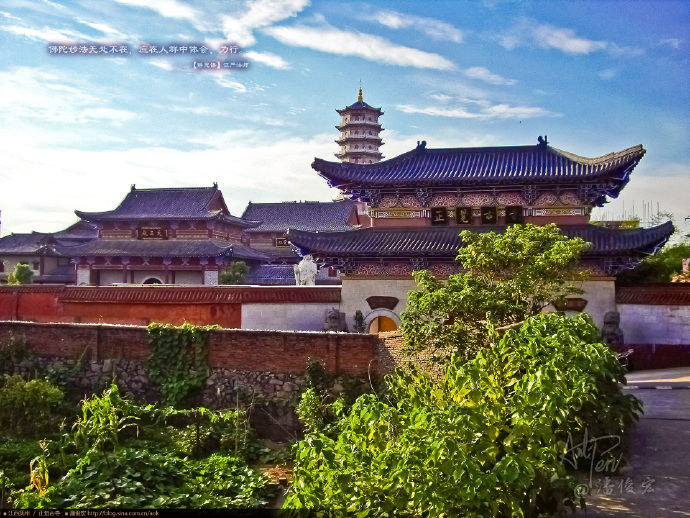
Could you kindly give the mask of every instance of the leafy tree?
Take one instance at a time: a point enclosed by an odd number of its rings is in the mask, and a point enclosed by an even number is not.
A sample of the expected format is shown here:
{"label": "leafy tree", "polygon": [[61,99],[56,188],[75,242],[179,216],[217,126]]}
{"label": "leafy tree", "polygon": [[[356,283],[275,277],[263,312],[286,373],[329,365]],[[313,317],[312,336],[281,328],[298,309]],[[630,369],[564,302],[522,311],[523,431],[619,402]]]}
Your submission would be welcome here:
{"label": "leafy tree", "polygon": [[660,252],[653,256],[649,256],[642,261],[634,270],[618,275],[617,282],[625,284],[663,283],[670,282],[673,276],[682,272],[682,260],[686,258],[690,258],[690,239],[683,242],[671,245],[667,244]]}
{"label": "leafy tree", "polygon": [[219,282],[222,284],[230,284],[235,285],[244,283],[250,270],[249,266],[243,261],[233,261],[227,269],[220,275]]}
{"label": "leafy tree", "polygon": [[8,284],[16,285],[25,284],[30,284],[34,275],[33,271],[28,264],[22,263],[18,263],[15,267],[12,273],[8,274],[7,280]]}
{"label": "leafy tree", "polygon": [[[622,454],[616,439],[636,418],[641,406],[633,396],[624,394],[618,383],[625,383],[624,370],[606,346],[599,343],[599,332],[586,314],[571,318],[552,313],[531,317],[517,330],[510,330],[499,340],[495,331],[489,333],[492,346],[482,350],[472,361],[454,357],[439,381],[417,370],[399,371],[388,378],[390,393],[387,401],[370,394],[360,397],[347,414],[339,401],[332,403],[327,412],[318,411],[319,397],[308,391],[299,409],[308,433],[297,446],[295,474],[285,505],[288,509],[335,509],[348,516],[400,516],[533,517],[558,512],[563,504],[574,507],[580,500],[574,491],[576,482],[566,469],[578,463],[581,468],[606,465],[610,458]],[[597,437],[597,451],[612,450],[602,457],[582,458],[588,453],[577,449],[587,438]]]}
{"label": "leafy tree", "polygon": [[409,293],[407,309],[403,311],[401,328],[409,352],[431,351],[435,360],[440,361],[454,353],[466,359],[471,358],[488,343],[487,321],[498,327],[520,322],[531,316],[539,313],[552,302],[564,299],[568,295],[583,292],[570,284],[575,279],[584,277],[577,270],[577,259],[587,245],[581,238],[569,239],[555,225],[537,226],[528,224],[511,226],[503,234],[462,232],[461,237],[466,245],[458,251],[457,259],[462,265],[465,272],[450,276],[447,283],[439,281],[428,271],[415,272],[414,277],[418,284],[418,290]]}

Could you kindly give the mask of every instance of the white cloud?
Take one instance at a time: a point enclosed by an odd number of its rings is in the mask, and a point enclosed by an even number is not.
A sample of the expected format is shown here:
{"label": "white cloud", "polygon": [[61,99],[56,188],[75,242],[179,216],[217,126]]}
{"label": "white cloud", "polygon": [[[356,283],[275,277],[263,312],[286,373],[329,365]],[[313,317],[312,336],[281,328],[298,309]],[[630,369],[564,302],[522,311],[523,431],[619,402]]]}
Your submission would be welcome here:
{"label": "white cloud", "polygon": [[683,42],[683,40],[678,38],[669,38],[667,39],[661,40],[659,43],[660,46],[668,46],[674,49],[679,50]]}
{"label": "white cloud", "polygon": [[288,62],[287,62],[281,57],[273,53],[267,52],[246,51],[243,55],[248,59],[255,62],[261,63],[272,68],[283,70],[291,68]]}
{"label": "white cloud", "polygon": [[610,80],[614,78],[618,75],[618,70],[613,68],[608,68],[610,69],[606,69],[599,72],[599,77],[604,80]]}
{"label": "white cloud", "polygon": [[567,53],[578,54],[586,54],[606,48],[607,43],[603,41],[595,41],[577,37],[574,30],[565,28],[559,28],[549,25],[538,25],[533,28],[532,37],[542,48],[554,48]]}
{"label": "white cloud", "polygon": [[488,119],[526,119],[542,117],[551,117],[559,115],[539,107],[519,106],[513,106],[506,104],[492,104],[486,101],[479,101],[465,100],[465,102],[479,106],[479,110],[475,111],[470,110],[463,106],[450,107],[446,106],[440,107],[436,106],[420,107],[409,105],[397,105],[396,108],[404,113],[415,114],[421,114],[439,117],[471,119],[485,120]]}
{"label": "white cloud", "polygon": [[445,22],[431,18],[408,15],[389,10],[384,10],[375,14],[373,18],[376,22],[393,29],[411,28],[425,34],[435,40],[445,40],[457,43],[461,43],[463,39],[462,31]]}
{"label": "white cloud", "polygon": [[0,15],[8,19],[20,20],[20,18],[14,16],[7,12],[1,11],[0,10]]}
{"label": "white cloud", "polygon": [[26,67],[19,67],[10,71],[0,73],[0,119],[10,122],[25,121],[31,119],[64,123],[85,123],[99,121],[119,123],[133,119],[137,116],[133,112],[105,107],[103,98],[91,95],[88,90],[68,79],[64,79],[56,72]]}
{"label": "white cloud", "polygon": [[182,69],[178,66],[174,65],[168,61],[163,61],[149,60],[148,63],[153,66],[169,71],[177,70],[181,70]]}
{"label": "white cloud", "polygon": [[485,67],[472,67],[465,70],[464,74],[468,77],[481,80],[494,85],[513,85],[518,81],[511,79],[506,79],[499,75],[493,73]]}
{"label": "white cloud", "polygon": [[332,28],[317,28],[302,26],[281,26],[267,28],[262,31],[284,44],[299,47],[304,47],[335,54],[360,57],[374,61],[393,65],[442,70],[450,70],[455,69],[455,65],[450,61],[437,54],[426,52],[403,46],[397,45],[381,37],[357,32],[350,32]]}
{"label": "white cloud", "polygon": [[192,7],[184,3],[177,0],[158,0],[154,1],[146,0],[114,0],[118,3],[129,6],[145,8],[155,11],[162,16],[167,18],[187,20],[193,22],[197,22],[202,14]]}
{"label": "white cloud", "polygon": [[125,41],[129,39],[126,35],[108,25],[104,24],[91,22],[81,19],[77,19],[78,22],[102,33],[108,37],[114,40],[121,41]]}
{"label": "white cloud", "polygon": [[243,47],[254,45],[256,40],[252,32],[257,29],[268,27],[278,22],[295,16],[310,4],[310,0],[255,0],[248,3],[241,12],[221,16],[222,28],[228,41],[234,42]]}
{"label": "white cloud", "polygon": [[568,54],[581,54],[586,55],[600,51],[606,51],[615,56],[620,56],[624,55],[635,56],[643,53],[642,49],[634,47],[623,47],[608,41],[598,41],[578,36],[574,29],[558,27],[548,24],[542,24],[531,18],[523,17],[517,19],[513,26],[505,32],[497,37],[498,42],[505,48],[511,50],[518,47],[533,45],[546,49],[556,49]]}
{"label": "white cloud", "polygon": [[69,30],[58,30],[47,27],[40,29],[33,28],[14,25],[15,26],[0,26],[0,30],[28,38],[35,41],[44,41],[53,43],[82,41],[94,41],[81,33]]}
{"label": "white cloud", "polygon": [[[41,146],[31,141],[34,135],[26,135],[20,139],[6,137],[0,129],[0,153],[3,157],[3,166],[0,170],[0,201],[4,232],[56,231],[75,221],[74,210],[110,210],[118,204],[134,182],[139,187],[208,186],[217,181],[233,214],[240,215],[249,201],[262,202],[302,199],[329,201],[338,194],[314,173],[310,166],[314,156],[331,156],[334,151],[333,134],[329,133],[303,138],[261,132],[255,129],[249,131],[233,131],[207,137],[202,148],[185,151],[163,147],[145,147],[121,151],[89,151]],[[31,182],[31,205],[27,203],[26,192],[28,178]]]}
{"label": "white cloud", "polygon": [[246,86],[241,83],[234,81],[230,78],[226,76],[222,75],[212,75],[212,80],[218,85],[224,88],[228,88],[238,93],[245,93],[247,90]]}

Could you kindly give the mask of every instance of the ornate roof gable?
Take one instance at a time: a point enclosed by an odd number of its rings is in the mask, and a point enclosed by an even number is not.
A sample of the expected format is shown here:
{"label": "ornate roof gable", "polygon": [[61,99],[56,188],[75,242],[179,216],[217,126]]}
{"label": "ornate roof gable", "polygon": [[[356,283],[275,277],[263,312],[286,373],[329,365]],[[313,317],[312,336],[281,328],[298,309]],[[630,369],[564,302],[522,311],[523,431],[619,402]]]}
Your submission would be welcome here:
{"label": "ornate roof gable", "polygon": [[543,184],[574,184],[607,183],[607,195],[615,197],[627,183],[631,172],[645,154],[645,149],[640,145],[596,158],[586,158],[549,146],[544,143],[534,146],[428,149],[423,142],[415,149],[391,159],[374,164],[356,165],[351,163],[329,162],[316,158],[311,166],[332,186],[347,191],[370,188],[468,187],[473,186]]}
{"label": "ornate roof gable", "polygon": [[116,220],[121,221],[129,220],[202,219],[220,219],[244,227],[256,226],[260,223],[256,221],[248,221],[232,216],[227,208],[222,195],[216,184],[212,187],[190,188],[171,188],[137,189],[133,184],[129,193],[114,210],[102,212],[92,212],[74,211],[81,219],[95,222]]}

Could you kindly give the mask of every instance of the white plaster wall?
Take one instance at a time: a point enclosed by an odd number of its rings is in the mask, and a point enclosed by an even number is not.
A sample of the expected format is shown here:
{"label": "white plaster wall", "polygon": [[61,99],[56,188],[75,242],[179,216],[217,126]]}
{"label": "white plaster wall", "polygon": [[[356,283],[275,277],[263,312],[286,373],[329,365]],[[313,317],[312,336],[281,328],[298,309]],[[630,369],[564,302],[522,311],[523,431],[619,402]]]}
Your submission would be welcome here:
{"label": "white plaster wall", "polygon": [[242,303],[241,323],[243,329],[280,330],[309,331],[322,331],[324,324],[326,311],[331,308],[336,308],[342,311],[338,303]]}
{"label": "white plaster wall", "polygon": [[175,274],[175,284],[186,285],[199,285],[203,284],[203,279],[201,271],[176,271]]}
{"label": "white plaster wall", "polygon": [[[110,270],[100,270],[100,285],[107,285],[115,283],[123,283],[124,278],[122,271]],[[128,275],[129,278],[129,272]]]}
{"label": "white plaster wall", "polygon": [[601,329],[603,325],[605,312],[617,311],[615,295],[615,280],[612,278],[604,280],[592,280],[583,282],[580,287],[586,292],[582,295],[574,295],[573,297],[585,298],[588,302],[584,311],[592,317],[596,326]]}
{"label": "white plaster wall", "polygon": [[401,312],[405,309],[407,302],[407,298],[408,292],[417,288],[416,282],[412,279],[407,280],[393,279],[358,279],[344,278],[342,282],[341,299],[341,310],[345,313],[347,324],[349,329],[353,329],[355,311],[361,310],[365,319],[374,311],[369,306],[366,299],[371,296],[390,296],[398,298],[399,301],[393,311],[399,318]]}
{"label": "white plaster wall", "polygon": [[5,257],[0,259],[4,264],[4,273],[0,274],[4,278],[13,272],[17,264],[21,263],[25,263],[29,265],[34,273],[35,276],[39,275],[39,270],[33,270],[33,263],[40,260],[40,256],[32,256],[28,255],[23,257]]}
{"label": "white plaster wall", "polygon": [[90,285],[90,279],[91,271],[88,269],[77,269],[76,274],[76,283],[78,286],[85,285]]}
{"label": "white plaster wall", "polygon": [[[366,301],[368,297],[375,295],[397,297],[399,301],[393,312],[398,316],[406,308],[408,291],[417,290],[417,285],[414,280],[372,279],[353,279],[343,278],[341,311],[345,312],[347,321],[350,328],[354,325],[354,315],[357,310],[361,310],[365,318],[373,312]],[[616,310],[615,295],[615,285],[613,279],[587,281],[577,285],[586,293],[576,296],[588,300],[587,306],[584,311],[592,317],[596,325],[601,328],[603,324],[603,319],[606,312]],[[553,307],[549,306],[546,311],[554,311]]]}
{"label": "white plaster wall", "polygon": [[205,271],[203,276],[205,285],[218,285],[219,281],[219,273],[216,269],[215,271]]}
{"label": "white plaster wall", "polygon": [[622,304],[617,307],[621,317],[620,327],[624,334],[625,342],[631,344],[690,344],[690,306],[652,305]]}

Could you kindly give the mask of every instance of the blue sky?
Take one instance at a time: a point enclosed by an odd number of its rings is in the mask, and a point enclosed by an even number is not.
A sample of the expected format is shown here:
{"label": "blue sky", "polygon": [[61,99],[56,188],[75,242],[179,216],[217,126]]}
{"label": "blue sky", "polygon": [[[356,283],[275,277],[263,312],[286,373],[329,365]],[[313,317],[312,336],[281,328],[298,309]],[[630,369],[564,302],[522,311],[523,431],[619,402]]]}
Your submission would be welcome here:
{"label": "blue sky", "polygon": [[[77,220],[73,210],[100,211],[114,208],[134,183],[140,188],[219,185],[233,214],[240,215],[248,201],[329,200],[336,195],[310,167],[314,157],[335,160],[338,114],[334,111],[355,102],[361,80],[365,102],[383,109],[383,154],[390,159],[426,139],[429,148],[536,144],[538,135],[547,135],[551,146],[592,158],[642,143],[648,151],[620,198],[603,209],[611,219],[633,209],[642,217],[642,202],[674,213],[679,224],[690,214],[690,3],[683,1],[435,1],[355,2],[292,0],[187,1],[173,0],[32,1],[3,0],[0,10],[0,202],[2,233],[59,230]],[[52,53],[49,46],[126,46],[130,54]],[[142,46],[187,48],[187,52],[141,53]],[[221,61],[221,70],[194,70],[194,61]],[[235,54],[218,52],[232,42],[242,50]],[[190,52],[191,46],[210,49],[205,55]],[[246,69],[223,64],[250,63]]]}

